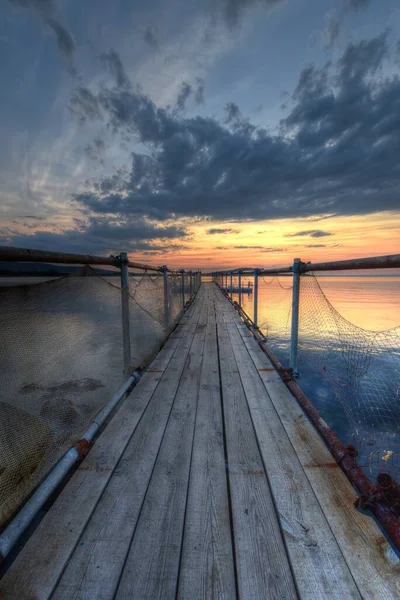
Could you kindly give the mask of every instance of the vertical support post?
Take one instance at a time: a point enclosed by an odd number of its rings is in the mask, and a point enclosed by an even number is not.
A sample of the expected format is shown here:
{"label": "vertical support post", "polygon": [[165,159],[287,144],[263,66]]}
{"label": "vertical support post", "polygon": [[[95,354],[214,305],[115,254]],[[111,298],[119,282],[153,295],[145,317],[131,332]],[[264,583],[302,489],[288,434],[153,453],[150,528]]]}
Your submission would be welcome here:
{"label": "vertical support post", "polygon": [[233,280],[232,272],[232,270],[230,273],[230,293],[232,299]]}
{"label": "vertical support post", "polygon": [[238,274],[238,280],[239,296],[238,300],[239,302],[239,306],[243,305],[242,304],[242,300],[241,285],[241,272],[239,269]]}
{"label": "vertical support post", "polygon": [[300,275],[301,259],[295,257],[292,269],[293,277],[292,300],[292,310],[291,333],[290,360],[290,367],[294,376],[298,378],[299,374],[297,368],[298,335],[299,321],[299,312],[300,290]]}
{"label": "vertical support post", "polygon": [[163,266],[163,270],[164,290],[164,326],[166,330],[168,329],[169,325],[169,303],[168,282],[168,270],[167,266]]}
{"label": "vertical support post", "polygon": [[185,305],[185,274],[183,269],[181,272],[181,285],[182,303],[182,308],[184,311]]}
{"label": "vertical support post", "polygon": [[192,285],[192,272],[190,269],[190,299],[192,296],[192,291],[193,293],[192,287],[193,283]]}
{"label": "vertical support post", "polygon": [[259,277],[258,269],[254,269],[254,286],[253,290],[254,296],[254,315],[253,320],[256,327],[258,326],[258,275]]}
{"label": "vertical support post", "polygon": [[124,374],[127,375],[131,368],[131,357],[130,334],[129,298],[129,285],[128,262],[128,256],[126,252],[121,252],[119,257],[120,259],[121,281],[121,296],[122,318],[123,353],[124,363]]}

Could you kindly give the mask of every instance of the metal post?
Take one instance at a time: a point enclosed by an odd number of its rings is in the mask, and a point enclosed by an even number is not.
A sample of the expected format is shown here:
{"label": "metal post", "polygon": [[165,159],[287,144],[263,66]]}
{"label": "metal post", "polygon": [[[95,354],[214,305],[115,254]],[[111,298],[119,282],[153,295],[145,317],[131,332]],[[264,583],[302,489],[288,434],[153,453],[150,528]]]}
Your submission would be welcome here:
{"label": "metal post", "polygon": [[299,317],[300,284],[300,273],[301,259],[297,258],[294,261],[292,269],[293,277],[292,300],[292,310],[291,333],[290,363],[290,367],[294,376],[298,378],[299,374],[297,368],[297,359],[298,339]]}
{"label": "metal post", "polygon": [[164,326],[167,331],[169,324],[169,304],[168,283],[168,271],[167,266],[163,266],[164,291]]}
{"label": "metal post", "polygon": [[233,281],[232,274],[232,270],[230,273],[230,294],[232,298]]}
{"label": "metal post", "polygon": [[184,310],[185,306],[185,274],[183,269],[181,272],[181,284],[182,302],[182,307]]}
{"label": "metal post", "polygon": [[241,285],[241,271],[239,270],[238,274],[238,278],[239,296],[238,300],[239,302],[239,306],[241,306],[242,302]]}
{"label": "metal post", "polygon": [[189,289],[190,293],[190,299],[192,296],[192,271],[190,271],[190,285]]}
{"label": "metal post", "polygon": [[258,269],[254,269],[254,291],[253,289],[254,296],[254,315],[253,320],[256,327],[258,326]]}
{"label": "metal post", "polygon": [[130,334],[129,298],[129,284],[128,261],[128,256],[126,252],[121,252],[119,258],[120,258],[121,280],[121,292],[122,314],[122,325],[123,345],[124,367],[124,373],[127,374],[131,367],[131,357]]}

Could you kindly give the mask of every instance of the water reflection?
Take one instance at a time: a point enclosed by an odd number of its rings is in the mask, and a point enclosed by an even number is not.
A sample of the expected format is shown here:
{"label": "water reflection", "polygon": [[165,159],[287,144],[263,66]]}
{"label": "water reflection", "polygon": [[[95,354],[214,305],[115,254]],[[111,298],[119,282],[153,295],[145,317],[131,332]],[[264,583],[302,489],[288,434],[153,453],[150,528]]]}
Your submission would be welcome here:
{"label": "water reflection", "polygon": [[[302,278],[301,289],[298,368],[301,374],[299,384],[344,443],[355,443],[360,452],[359,459],[373,478],[379,470],[386,470],[397,476],[400,470],[400,443],[399,434],[400,412],[400,328],[388,330],[399,325],[400,277],[367,277],[331,276],[318,278],[319,285],[311,275]],[[283,277],[259,281],[258,322],[275,354],[285,366],[289,366],[291,307],[291,277]],[[253,296],[242,295],[242,307],[253,318]]]}

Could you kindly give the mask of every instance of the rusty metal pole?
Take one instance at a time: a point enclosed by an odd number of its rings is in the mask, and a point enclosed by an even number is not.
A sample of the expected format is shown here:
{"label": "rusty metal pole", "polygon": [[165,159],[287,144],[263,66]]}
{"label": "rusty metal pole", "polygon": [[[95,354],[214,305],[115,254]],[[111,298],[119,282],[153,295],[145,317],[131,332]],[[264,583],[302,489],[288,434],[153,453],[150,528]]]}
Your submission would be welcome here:
{"label": "rusty metal pole", "polygon": [[163,266],[163,270],[164,292],[164,327],[167,331],[169,324],[169,295],[168,290],[169,286],[168,277],[168,270],[167,266]]}
{"label": "rusty metal pole", "polygon": [[258,282],[259,270],[255,268],[254,273],[254,291],[253,289],[254,297],[254,316],[253,321],[256,327],[258,327]]}
{"label": "rusty metal pole", "polygon": [[129,283],[128,260],[128,256],[126,252],[122,252],[119,257],[120,261],[121,277],[121,292],[122,314],[122,325],[123,345],[124,367],[124,372],[126,376],[131,368],[131,356],[130,333],[129,297]]}
{"label": "rusty metal pole", "polygon": [[292,269],[293,275],[292,302],[291,338],[290,343],[290,367],[294,376],[295,377],[299,377],[297,366],[298,337],[299,321],[300,284],[300,274],[301,258],[295,258]]}
{"label": "rusty metal pole", "polygon": [[185,274],[183,269],[181,272],[181,285],[182,303],[182,308],[184,311],[185,305]]}

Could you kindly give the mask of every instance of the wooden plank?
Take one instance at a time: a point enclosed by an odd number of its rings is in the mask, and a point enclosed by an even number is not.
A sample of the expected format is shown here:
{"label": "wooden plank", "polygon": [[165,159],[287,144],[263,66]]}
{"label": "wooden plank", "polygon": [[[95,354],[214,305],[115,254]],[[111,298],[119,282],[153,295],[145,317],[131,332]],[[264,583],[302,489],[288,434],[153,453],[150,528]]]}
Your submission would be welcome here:
{"label": "wooden plank", "polygon": [[[179,356],[186,356],[187,347],[192,335],[190,328],[194,326],[189,322],[182,338],[168,340],[130,396],[123,404],[97,441],[93,448],[77,470],[12,565],[0,582],[0,599],[5,600],[32,600],[44,600],[49,598],[94,509],[155,390],[172,358],[179,361]],[[193,308],[188,319],[196,317],[197,309]]]}
{"label": "wooden plank", "polygon": [[249,352],[301,463],[309,481],[342,552],[363,598],[371,600],[394,600],[400,598],[400,562],[372,517],[354,508],[355,492],[347,478],[335,462],[326,446],[275,370],[270,370],[272,365],[253,338],[248,336],[248,331],[243,323],[237,326]]}
{"label": "wooden plank", "polygon": [[180,573],[178,597],[180,600],[203,599],[233,600],[236,596],[234,567],[224,451],[216,330],[214,306],[211,298],[208,298],[209,305],[203,363],[201,372],[200,387],[193,448],[189,490]]}
{"label": "wooden plank", "polygon": [[149,599],[160,598],[170,599],[175,597],[178,580],[178,575],[189,475],[195,420],[205,333],[205,314],[199,322],[179,386],[154,470],[139,518],[116,595],[117,600],[132,598]]}
{"label": "wooden plank", "polygon": [[324,599],[361,599],[360,594],[333,534],[277,413],[238,331],[236,324],[232,323],[228,327],[229,334],[262,456],[274,498],[300,596],[303,600]]}
{"label": "wooden plank", "polygon": [[[84,532],[65,571],[51,600],[68,600],[78,598],[87,598],[106,599],[113,598],[118,585],[140,512],[174,400],[190,348],[195,336],[191,334],[185,347],[185,352],[180,354],[179,361],[172,359],[125,451]],[[200,317],[202,307],[199,303]]]}
{"label": "wooden plank", "polygon": [[217,327],[224,417],[233,523],[239,598],[245,600],[272,599],[295,599],[297,595],[274,504],[268,484],[246,401],[226,327],[223,323],[218,323]]}

